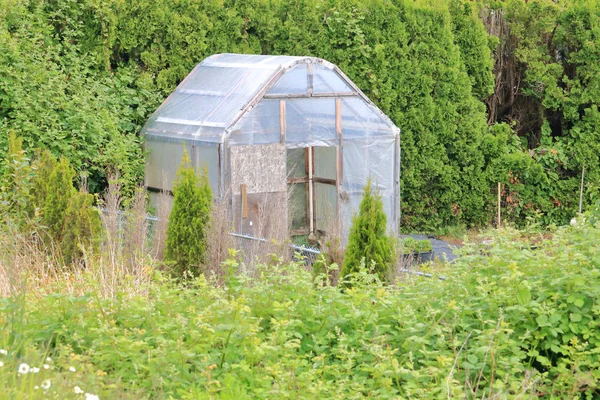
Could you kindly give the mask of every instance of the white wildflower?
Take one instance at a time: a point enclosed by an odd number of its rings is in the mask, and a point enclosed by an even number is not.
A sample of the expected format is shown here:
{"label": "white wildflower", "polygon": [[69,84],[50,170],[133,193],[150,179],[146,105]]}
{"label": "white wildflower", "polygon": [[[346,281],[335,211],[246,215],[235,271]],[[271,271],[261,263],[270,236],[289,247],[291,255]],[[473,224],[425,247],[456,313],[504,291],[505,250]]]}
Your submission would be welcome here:
{"label": "white wildflower", "polygon": [[35,367],[34,366],[31,370],[32,373],[37,373],[41,370],[39,368]]}
{"label": "white wildflower", "polygon": [[34,386],[35,391],[36,390],[39,389],[39,386],[35,385],[37,386]]}
{"label": "white wildflower", "polygon": [[30,367],[29,365],[25,363],[21,363],[19,366],[18,371],[19,374],[26,374],[30,371]]}
{"label": "white wildflower", "polygon": [[0,367],[3,367],[4,365],[4,364],[1,360],[0,362]]}
{"label": "white wildflower", "polygon": [[52,361],[50,357],[47,357],[46,360],[46,362],[51,362]]}
{"label": "white wildflower", "polygon": [[41,387],[45,390],[49,389],[51,385],[51,384],[50,380],[45,380],[41,383]]}
{"label": "white wildflower", "polygon": [[88,400],[99,400],[99,397],[96,395],[88,393],[85,393],[85,399]]}
{"label": "white wildflower", "polygon": [[3,355],[8,355],[8,351],[4,349],[0,349],[0,354]]}
{"label": "white wildflower", "polygon": [[44,364],[43,367],[45,369],[49,369],[49,365],[48,364]]}
{"label": "white wildflower", "polygon": [[78,386],[75,386],[74,388],[74,392],[77,394],[81,394],[85,392]]}
{"label": "white wildflower", "polygon": [[77,372],[76,371],[75,367],[71,367],[73,366],[69,367],[69,371],[73,372]]}

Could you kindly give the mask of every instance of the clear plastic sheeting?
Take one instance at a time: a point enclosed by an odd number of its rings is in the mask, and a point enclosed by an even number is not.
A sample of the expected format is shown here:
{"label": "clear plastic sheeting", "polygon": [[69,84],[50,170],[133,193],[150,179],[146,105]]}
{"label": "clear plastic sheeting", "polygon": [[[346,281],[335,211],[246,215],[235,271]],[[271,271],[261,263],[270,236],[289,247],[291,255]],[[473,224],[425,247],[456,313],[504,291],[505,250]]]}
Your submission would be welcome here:
{"label": "clear plastic sheeting", "polygon": [[372,184],[372,188],[380,194],[382,198],[387,218],[388,229],[395,232],[398,228],[394,226],[395,194],[394,180],[398,173],[393,155],[395,150],[395,141],[387,139],[381,140],[361,140],[345,141],[343,151],[343,174],[342,195],[343,199],[341,209],[343,224],[344,237],[347,237],[353,216],[358,210],[362,197],[364,186],[370,178]]}
{"label": "clear plastic sheeting", "polygon": [[[399,129],[336,66],[324,60],[310,57],[219,54],[207,58],[192,71],[149,119],[143,129],[149,154],[146,169],[146,184],[153,189],[172,189],[185,146],[197,172],[206,168],[214,195],[229,196],[230,215],[243,219],[241,187],[247,191],[246,212],[250,215],[246,221],[235,220],[240,229],[264,229],[265,224],[251,223],[267,206],[259,204],[262,198],[280,199],[283,221],[290,234],[311,237],[327,231],[331,226],[342,227],[342,244],[346,242],[353,214],[358,211],[364,185],[370,178],[381,194],[390,230],[396,231],[399,215]],[[249,231],[245,234],[265,234]]]}
{"label": "clear plastic sheeting", "polygon": [[198,174],[207,173],[213,194],[219,194],[219,155],[218,148],[215,146],[208,147],[204,146],[194,146],[192,162],[195,169]]}
{"label": "clear plastic sheeting", "polygon": [[341,77],[333,68],[333,66],[330,67],[322,65],[318,65],[314,67],[313,82],[313,93],[349,93],[354,91]]}
{"label": "clear plastic sheeting", "polygon": [[335,98],[303,98],[301,99],[286,100],[286,113],[285,117],[286,125],[286,132],[285,139],[287,147],[328,146],[333,145],[338,139],[335,126]]}
{"label": "clear plastic sheeting", "polygon": [[280,141],[281,128],[280,127],[280,100],[273,100],[264,99],[244,115],[234,127],[230,136],[229,141],[230,145],[258,145],[263,144],[276,143]]}
{"label": "clear plastic sheeting", "polygon": [[308,94],[308,64],[300,64],[287,71],[267,93],[268,94]]}
{"label": "clear plastic sheeting", "polygon": [[148,154],[145,178],[148,187],[166,190],[172,190],[173,184],[176,178],[176,174],[182,159],[185,148],[190,155],[191,146],[179,143],[175,143],[152,141],[146,141],[146,148]]}

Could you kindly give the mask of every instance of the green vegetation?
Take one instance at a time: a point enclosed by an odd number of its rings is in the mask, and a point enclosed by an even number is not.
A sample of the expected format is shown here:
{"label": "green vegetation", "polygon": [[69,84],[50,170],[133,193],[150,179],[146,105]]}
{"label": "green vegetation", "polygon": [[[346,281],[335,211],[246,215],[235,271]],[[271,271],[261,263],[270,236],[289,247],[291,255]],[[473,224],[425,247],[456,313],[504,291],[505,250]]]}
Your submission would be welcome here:
{"label": "green vegetation", "polygon": [[576,212],[582,166],[586,168],[584,204],[587,210],[600,195],[598,116],[598,70],[596,42],[600,8],[597,2],[540,0],[420,1],[305,0],[293,2],[277,0],[179,2],[142,0],[137,2],[0,0],[0,154],[6,155],[10,130],[20,133],[29,158],[36,148],[47,148],[56,157],[65,157],[78,173],[86,172],[91,193],[100,193],[107,185],[107,174],[117,172],[126,196],[131,197],[143,174],[144,156],[138,132],[148,116],[198,62],[213,53],[228,52],[319,56],[335,63],[402,129],[402,161],[403,227],[433,232],[449,225],[484,226],[493,219],[494,190],[499,182],[503,183],[504,219],[524,226],[528,217],[535,217],[545,224],[566,224]]}
{"label": "green vegetation", "polygon": [[424,253],[432,251],[432,246],[430,240],[418,240],[411,237],[407,237],[402,239],[400,243],[400,247],[404,254],[417,253]]}
{"label": "green vegetation", "polygon": [[173,263],[175,275],[181,277],[188,271],[195,275],[202,273],[205,260],[207,231],[213,200],[212,192],[208,180],[207,174],[205,171],[199,179],[185,149],[183,159],[177,174],[177,179],[173,186],[174,201],[168,224],[165,253],[165,261]]}
{"label": "green vegetation", "polygon": [[16,228],[23,234],[39,236],[48,247],[56,246],[58,254],[66,265],[82,261],[86,252],[97,249],[102,228],[98,212],[93,206],[94,196],[78,190],[73,186],[75,171],[64,158],[57,161],[48,151],[40,152],[38,158],[31,162],[22,148],[22,140],[12,133],[9,137],[9,152],[5,161],[7,166],[0,185],[0,216],[7,226]]}
{"label": "green vegetation", "polygon": [[349,275],[358,273],[362,267],[378,275],[383,282],[388,282],[393,256],[393,248],[391,239],[387,234],[387,221],[380,194],[372,189],[372,182],[369,180],[364,188],[363,196],[358,213],[353,218],[348,239],[341,276],[345,278]]}
{"label": "green vegetation", "polygon": [[[343,290],[326,284],[315,285],[311,273],[295,264],[259,265],[255,279],[243,274],[232,277],[220,287],[202,277],[180,284],[156,276],[141,295],[123,293],[109,298],[99,298],[91,281],[87,295],[56,294],[63,291],[62,283],[46,288],[48,294],[31,293],[0,300],[0,347],[9,353],[0,357],[0,389],[9,397],[41,398],[47,393],[50,398],[74,396],[74,385],[101,398],[285,398],[348,398],[369,396],[379,398],[479,398],[496,396],[502,398],[591,398],[598,396],[600,331],[597,305],[600,300],[600,231],[587,224],[560,229],[536,250],[524,250],[517,231],[499,231],[485,250],[473,243],[465,248],[464,256],[451,266],[437,265],[435,271],[447,277],[445,281],[418,277],[408,278],[395,286],[382,286],[364,271],[356,275],[351,288]],[[41,369],[38,373],[17,374],[21,362]],[[34,389],[50,379],[50,389]]]}
{"label": "green vegetation", "polygon": [[[598,398],[600,377],[600,130],[599,2],[578,0],[459,0],[429,1],[397,0],[271,0],[141,1],[0,0],[0,295],[0,393],[9,398],[111,398],[477,398]],[[486,232],[486,246],[470,243],[452,266],[436,261],[428,266],[433,279],[396,272],[381,201],[368,184],[344,257],[338,238],[323,238],[325,253],[313,271],[272,256],[268,265],[239,265],[235,253],[223,265],[206,259],[212,197],[205,173],[199,179],[186,156],[174,189],[175,201],[168,227],[166,213],[152,230],[153,250],[146,249],[145,193],[134,188],[143,180],[144,152],[139,132],[146,118],[200,60],[220,52],[309,55],[335,62],[402,129],[402,228],[462,235],[467,229],[489,224],[495,216],[496,186],[501,182],[502,220],[520,227],[551,227],[551,234],[508,230]],[[108,186],[108,176],[116,176],[122,193],[107,194],[111,210],[103,237],[95,197]],[[158,266],[166,234],[165,259],[174,266],[175,277],[167,279]],[[577,213],[582,169],[585,169],[582,217],[562,228]],[[119,220],[120,194],[132,201],[124,220]],[[403,242],[412,251],[426,251],[427,242]],[[347,284],[337,288],[338,265]]]}

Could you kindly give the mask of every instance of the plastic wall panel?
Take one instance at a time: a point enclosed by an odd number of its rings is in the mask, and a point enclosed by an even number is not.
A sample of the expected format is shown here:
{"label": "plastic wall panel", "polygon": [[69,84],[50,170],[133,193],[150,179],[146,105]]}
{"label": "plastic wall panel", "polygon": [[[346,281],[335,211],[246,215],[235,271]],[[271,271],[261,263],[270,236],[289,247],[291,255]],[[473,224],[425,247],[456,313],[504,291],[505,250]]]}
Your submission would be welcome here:
{"label": "plastic wall panel", "polygon": [[[185,146],[189,154],[191,154],[191,145],[180,143],[172,143],[153,141],[148,140],[146,143],[146,148],[149,152],[146,164],[145,179],[146,177],[146,185],[151,187],[169,190],[172,190],[173,184],[176,178],[177,171],[180,166]],[[163,175],[166,179],[166,187],[163,187]]]}
{"label": "plastic wall panel", "polygon": [[331,98],[308,98],[302,99],[286,100],[286,144],[290,147],[327,146],[334,144],[337,139],[335,127],[335,99]]}
{"label": "plastic wall panel", "polygon": [[392,128],[382,116],[379,112],[361,98],[356,97],[354,98],[344,98],[341,100],[342,104],[342,127],[345,137],[369,137],[394,136],[394,132]]}
{"label": "plastic wall panel", "polygon": [[213,197],[216,198],[219,196],[219,153],[218,147],[214,146],[209,147],[203,146],[195,146],[193,163],[197,174],[202,174],[205,170],[208,174],[209,182],[213,193]]}
{"label": "plastic wall panel", "polygon": [[345,82],[334,70],[323,65],[316,64],[314,68],[313,87],[313,93],[330,93],[349,92],[353,92],[353,89],[348,86]]}
{"label": "plastic wall panel", "polygon": [[287,149],[287,178],[301,178],[307,176],[306,169],[306,150],[303,148],[296,148],[292,149]]}
{"label": "plastic wall panel", "polygon": [[288,200],[288,222],[289,220],[291,230],[308,229],[307,202],[307,193],[306,184],[288,184],[287,196]]}
{"label": "plastic wall panel", "polygon": [[336,158],[336,147],[314,147],[314,176],[324,178],[332,179],[336,179],[337,175]]}
{"label": "plastic wall panel", "polygon": [[308,93],[308,87],[307,64],[299,64],[283,74],[273,87],[266,93],[270,94],[303,94]]}
{"label": "plastic wall panel", "polygon": [[336,208],[337,190],[336,186],[326,184],[316,183],[314,184],[315,196],[315,215],[316,223],[315,228],[318,230],[327,231],[331,230],[332,226],[336,222],[335,218],[336,214]]}
{"label": "plastic wall panel", "polygon": [[394,188],[394,178],[397,173],[394,161],[395,141],[392,137],[391,139],[368,140],[353,140],[344,142],[343,153],[343,183],[342,188],[346,200],[342,201],[341,209],[344,233],[348,234],[354,213],[358,212],[365,183],[370,177],[374,188],[378,189],[382,198],[387,219],[388,230],[393,231],[393,210]]}
{"label": "plastic wall panel", "polygon": [[233,129],[230,138],[231,145],[248,145],[257,144],[280,143],[280,105],[279,100],[270,100],[264,99],[240,119]]}

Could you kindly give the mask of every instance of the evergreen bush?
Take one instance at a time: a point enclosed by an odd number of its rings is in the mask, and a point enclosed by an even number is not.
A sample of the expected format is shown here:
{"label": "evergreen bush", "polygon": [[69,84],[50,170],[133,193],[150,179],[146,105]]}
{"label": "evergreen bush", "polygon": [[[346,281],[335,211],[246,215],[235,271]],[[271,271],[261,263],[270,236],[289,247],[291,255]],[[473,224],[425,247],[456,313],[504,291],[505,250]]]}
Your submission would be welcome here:
{"label": "evergreen bush", "polygon": [[168,224],[165,253],[165,260],[172,262],[174,267],[173,274],[180,277],[188,271],[194,275],[198,275],[203,272],[203,264],[205,260],[206,248],[206,236],[208,232],[208,226],[212,204],[212,194],[206,171],[199,178],[191,164],[187,151],[184,151],[182,163],[177,173],[177,179],[173,186],[174,201]]}
{"label": "evergreen bush", "polygon": [[30,199],[31,205],[30,209],[41,216],[42,231],[44,240],[50,245],[58,248],[65,264],[69,265],[76,262],[82,261],[86,251],[94,251],[97,247],[102,227],[98,211],[93,207],[94,199],[93,195],[78,191],[74,186],[75,170],[65,158],[57,160],[47,151],[43,151],[34,164],[35,170],[34,183]]}
{"label": "evergreen bush", "polygon": [[23,227],[31,222],[29,218],[30,210],[29,198],[32,187],[33,171],[30,165],[30,161],[23,148],[22,142],[22,138],[17,136],[11,131],[8,138],[8,149],[4,163],[4,167],[0,176],[0,215],[5,223],[12,222],[18,226]]}
{"label": "evergreen bush", "polygon": [[364,265],[378,275],[381,281],[385,282],[389,281],[389,274],[393,257],[393,249],[392,242],[386,231],[387,223],[380,194],[372,189],[372,182],[370,179],[365,186],[363,196],[358,214],[354,215],[341,274],[343,277],[359,272],[364,259]]}

